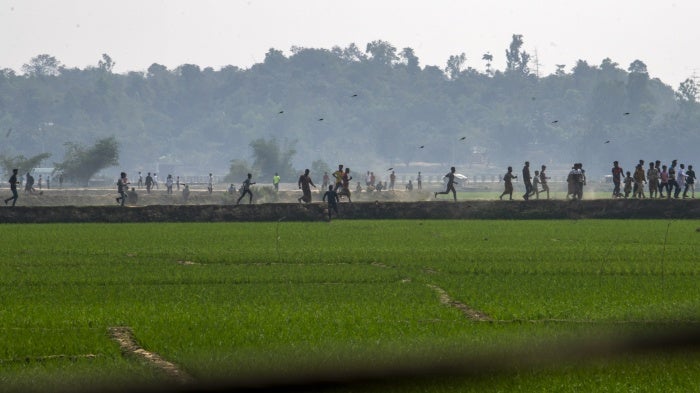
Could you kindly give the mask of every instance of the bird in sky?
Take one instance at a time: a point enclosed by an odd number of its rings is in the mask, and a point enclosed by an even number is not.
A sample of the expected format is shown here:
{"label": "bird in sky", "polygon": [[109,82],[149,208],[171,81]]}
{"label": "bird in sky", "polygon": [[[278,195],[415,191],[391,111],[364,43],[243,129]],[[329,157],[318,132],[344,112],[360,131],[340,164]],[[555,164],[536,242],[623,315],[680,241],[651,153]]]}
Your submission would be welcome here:
{"label": "bird in sky", "polygon": [[628,116],[626,115],[630,115],[630,112],[625,112],[623,115]]}
{"label": "bird in sky", "polygon": [[325,119],[323,118],[319,118],[318,121],[322,121]]}
{"label": "bird in sky", "polygon": [[464,136],[459,139],[461,141],[466,139],[466,136]]}
{"label": "bird in sky", "polygon": [[9,128],[6,134],[6,138],[9,137],[13,129],[11,128]]}
{"label": "bird in sky", "polygon": [[358,95],[359,94],[354,94],[350,97],[357,97]]}
{"label": "bird in sky", "polygon": [[284,112],[285,111],[281,110],[277,113],[279,114],[283,114]]}
{"label": "bird in sky", "polygon": [[607,140],[603,143],[605,144],[609,144],[610,142],[610,140]]}
{"label": "bird in sky", "polygon": [[556,124],[560,121],[557,120],[555,120],[550,123],[555,124]]}
{"label": "bird in sky", "polygon": [[387,171],[390,171],[394,169],[393,167],[389,168],[388,167]]}
{"label": "bird in sky", "polygon": [[422,149],[426,146],[422,145],[417,148]]}

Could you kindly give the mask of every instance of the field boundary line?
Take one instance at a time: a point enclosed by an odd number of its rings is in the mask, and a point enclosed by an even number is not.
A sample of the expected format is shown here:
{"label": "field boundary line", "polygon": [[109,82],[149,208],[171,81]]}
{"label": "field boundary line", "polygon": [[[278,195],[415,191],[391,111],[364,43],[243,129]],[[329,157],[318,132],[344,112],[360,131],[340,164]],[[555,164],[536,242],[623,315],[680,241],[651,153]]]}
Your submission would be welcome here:
{"label": "field boundary line", "polygon": [[486,314],[482,312],[472,308],[465,304],[455,300],[443,289],[435,285],[431,284],[427,284],[427,286],[439,294],[440,301],[441,303],[457,309],[460,311],[468,318],[475,321],[489,322],[493,321],[491,317]]}
{"label": "field boundary line", "polygon": [[109,327],[109,334],[112,339],[118,343],[123,353],[139,357],[161,370],[175,381],[183,384],[193,382],[194,378],[187,374],[174,364],[164,359],[158,354],[148,351],[139,346],[134,336],[133,331],[130,327],[125,326]]}
{"label": "field boundary line", "polygon": [[9,359],[0,359],[0,364],[7,363],[30,362],[40,362],[49,360],[60,359],[67,359],[71,360],[82,359],[94,359],[98,357],[102,357],[104,355],[94,354],[87,354],[69,355],[59,354],[57,355],[33,356],[28,356],[19,358]]}

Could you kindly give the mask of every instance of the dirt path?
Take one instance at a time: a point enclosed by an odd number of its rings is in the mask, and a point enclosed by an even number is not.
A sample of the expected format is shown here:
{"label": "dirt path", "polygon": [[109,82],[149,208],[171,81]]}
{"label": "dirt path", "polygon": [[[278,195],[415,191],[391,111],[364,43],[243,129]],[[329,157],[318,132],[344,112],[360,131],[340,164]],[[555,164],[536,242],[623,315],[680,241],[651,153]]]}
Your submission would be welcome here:
{"label": "dirt path", "polygon": [[459,310],[468,318],[475,321],[492,321],[492,318],[486,314],[480,311],[474,309],[465,304],[455,300],[451,298],[447,292],[441,288],[432,284],[428,284],[428,287],[432,289],[439,294],[441,303],[455,308]]}
{"label": "dirt path", "polygon": [[164,359],[157,354],[147,351],[139,346],[130,327],[110,327],[109,334],[112,339],[118,343],[124,354],[136,356],[145,360],[157,368],[161,370],[167,375],[172,378],[174,382],[185,384],[195,381],[192,377],[180,369],[174,364]]}

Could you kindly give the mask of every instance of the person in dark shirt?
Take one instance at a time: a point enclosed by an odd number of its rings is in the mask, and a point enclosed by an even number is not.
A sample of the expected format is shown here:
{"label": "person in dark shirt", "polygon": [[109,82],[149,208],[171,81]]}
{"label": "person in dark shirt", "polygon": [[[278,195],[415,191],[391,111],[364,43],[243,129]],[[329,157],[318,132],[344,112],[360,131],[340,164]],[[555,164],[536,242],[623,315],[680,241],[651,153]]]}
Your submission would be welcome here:
{"label": "person in dark shirt", "polygon": [[337,217],[339,215],[337,206],[339,201],[339,197],[336,191],[334,191],[334,185],[329,185],[328,189],[325,193],[322,200],[325,202],[327,199],[328,206],[327,211],[328,209],[328,216],[329,222],[331,219],[332,211],[335,211]]}
{"label": "person in dark shirt", "polygon": [[4,200],[6,206],[11,199],[13,201],[12,206],[15,206],[16,202],[18,198],[17,187],[17,182],[18,184],[17,177],[18,169],[13,169],[13,173],[11,177],[10,177],[8,181],[10,183],[10,187],[13,196]]}
{"label": "person in dark shirt", "polygon": [[251,181],[252,179],[252,174],[248,173],[247,175],[247,179],[244,180],[241,187],[241,194],[236,203],[238,205],[243,198],[247,193],[249,196],[249,204],[253,203],[252,202],[252,198],[253,196],[251,191],[250,190],[250,186],[257,183]]}
{"label": "person in dark shirt", "polygon": [[312,199],[311,193],[310,186],[316,187],[309,175],[310,170],[306,168],[304,174],[299,177],[298,184],[298,188],[302,189],[303,195],[297,200],[301,203],[302,201],[306,203],[310,203]]}
{"label": "person in dark shirt", "polygon": [[456,170],[455,167],[451,167],[450,172],[445,175],[444,177],[448,179],[446,187],[446,190],[443,192],[435,192],[433,197],[437,198],[437,195],[447,194],[451,191],[453,193],[453,197],[456,202],[456,190],[454,186],[455,184],[459,184],[454,180],[455,178],[455,174]]}
{"label": "person in dark shirt", "polygon": [[624,171],[622,167],[620,167],[618,161],[613,161],[613,168],[611,169],[613,184],[614,182],[614,188],[612,196],[614,198],[618,198],[622,197],[620,189],[622,181],[624,175]]}
{"label": "person in dark shirt", "polygon": [[529,201],[529,197],[533,194],[533,189],[531,180],[532,178],[530,174],[529,166],[529,162],[527,161],[526,161],[522,170],[522,179],[524,183],[525,187],[525,193],[522,198]]}

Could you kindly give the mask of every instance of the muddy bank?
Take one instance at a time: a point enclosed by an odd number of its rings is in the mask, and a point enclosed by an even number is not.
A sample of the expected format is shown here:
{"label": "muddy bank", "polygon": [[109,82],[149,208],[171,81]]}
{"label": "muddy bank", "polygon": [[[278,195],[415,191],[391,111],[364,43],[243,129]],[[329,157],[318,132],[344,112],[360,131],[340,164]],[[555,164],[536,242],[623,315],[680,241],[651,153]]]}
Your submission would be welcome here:
{"label": "muddy bank", "polygon": [[[564,201],[466,201],[462,202],[432,201],[410,202],[369,202],[341,203],[339,207],[340,219],[587,219],[700,219],[700,200],[596,200],[576,202]],[[286,221],[323,221],[326,217],[326,204],[316,203],[305,205],[294,203],[268,203],[248,205],[155,205],[128,207],[110,206],[21,206],[0,208],[0,223],[114,222],[231,222],[276,221],[282,219]]]}

